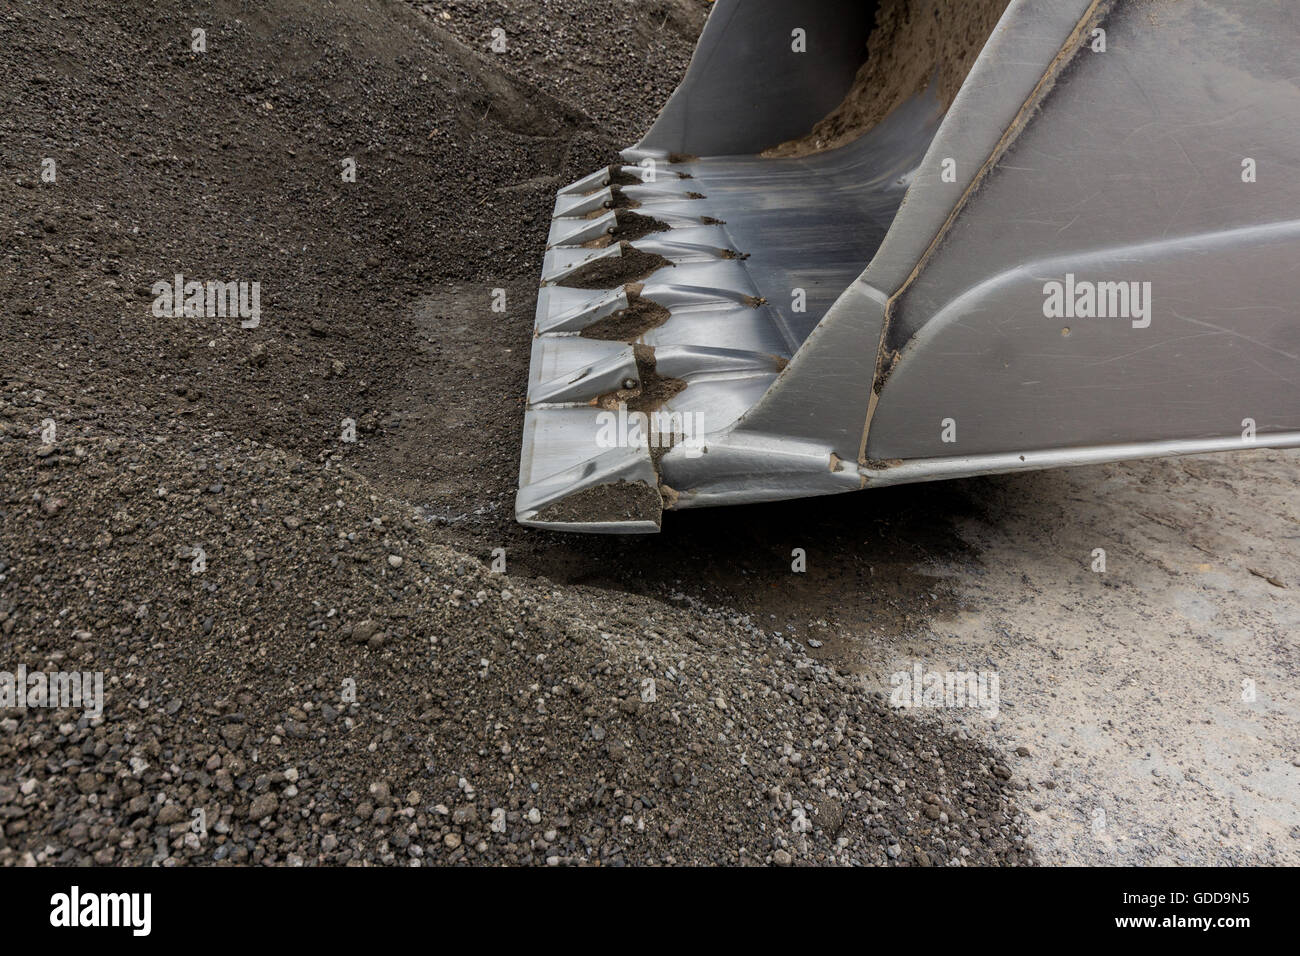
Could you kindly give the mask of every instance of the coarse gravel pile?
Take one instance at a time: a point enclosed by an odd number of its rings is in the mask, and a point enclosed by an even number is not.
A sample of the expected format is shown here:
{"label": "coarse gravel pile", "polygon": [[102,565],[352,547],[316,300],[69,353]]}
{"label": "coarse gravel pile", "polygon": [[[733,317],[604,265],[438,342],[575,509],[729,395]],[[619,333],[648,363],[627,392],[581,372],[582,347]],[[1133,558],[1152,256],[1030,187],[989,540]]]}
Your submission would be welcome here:
{"label": "coarse gravel pile", "polygon": [[[311,461],[216,433],[199,437],[175,423],[153,425],[147,442],[127,440],[102,428],[93,409],[65,420],[56,443],[41,443],[41,424],[54,410],[39,388],[9,388],[0,399],[0,537],[7,549],[0,577],[0,624],[6,657],[36,670],[100,671],[106,680],[103,715],[33,708],[3,716],[0,862],[503,863],[1001,863],[1025,859],[1023,832],[989,753],[891,712],[856,683],[806,658],[799,647],[741,620],[696,615],[637,598],[613,606],[592,592],[515,579],[440,545],[437,528],[348,469],[337,452]],[[196,809],[202,809],[206,835],[193,832]]]}
{"label": "coarse gravel pile", "polygon": [[[1000,756],[894,711],[755,616],[550,580],[505,549],[506,572],[492,570],[488,537],[468,547],[453,521],[432,519],[421,477],[430,445],[468,501],[476,483],[492,490],[484,521],[510,492],[536,274],[554,190],[606,161],[627,138],[563,98],[591,83],[576,53],[499,62],[456,35],[487,36],[501,15],[493,5],[268,0],[264,3],[18,0],[0,12],[0,140],[0,228],[13,240],[0,249],[0,672],[81,671],[103,674],[103,715],[36,707],[0,709],[0,863],[180,864],[631,863],[1015,863],[1032,861]],[[260,279],[265,317],[254,330],[226,318],[153,316],[150,285],[179,271],[194,279]],[[589,0],[593,18],[653,30],[674,70],[684,66],[702,5]],[[629,56],[601,62],[615,93],[661,103],[676,77]],[[484,332],[460,286],[510,289],[512,309]],[[402,415],[407,387],[428,371],[439,441],[430,442],[428,408]],[[340,185],[342,156],[358,157],[358,181]],[[39,179],[45,156],[58,158],[58,183]],[[207,54],[190,51],[191,29],[207,29]],[[357,443],[339,440],[343,417],[357,421]],[[546,36],[543,16],[523,35]]]}

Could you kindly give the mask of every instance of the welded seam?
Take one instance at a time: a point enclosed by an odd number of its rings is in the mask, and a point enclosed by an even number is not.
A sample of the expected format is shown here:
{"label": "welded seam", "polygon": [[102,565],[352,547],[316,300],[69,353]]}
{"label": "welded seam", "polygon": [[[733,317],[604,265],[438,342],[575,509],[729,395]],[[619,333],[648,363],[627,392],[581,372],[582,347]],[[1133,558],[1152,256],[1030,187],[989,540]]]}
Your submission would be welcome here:
{"label": "welded seam", "polygon": [[867,412],[859,447],[859,464],[865,464],[869,432],[878,404],[879,391],[885,369],[888,337],[897,301],[921,275],[959,216],[976,192],[1027,126],[1068,64],[1083,52],[1083,40],[1110,12],[1117,0],[1093,0],[1007,127],[987,159],[962,194],[909,275],[895,292],[889,296],[885,306]]}

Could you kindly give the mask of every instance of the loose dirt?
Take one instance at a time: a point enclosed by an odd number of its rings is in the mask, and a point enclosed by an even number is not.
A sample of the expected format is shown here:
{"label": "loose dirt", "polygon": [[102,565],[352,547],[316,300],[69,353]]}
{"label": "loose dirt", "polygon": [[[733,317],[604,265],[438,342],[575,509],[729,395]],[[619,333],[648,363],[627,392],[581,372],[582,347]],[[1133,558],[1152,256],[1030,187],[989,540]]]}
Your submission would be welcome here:
{"label": "loose dirt", "polygon": [[634,520],[650,520],[659,525],[662,502],[658,491],[643,482],[619,481],[598,486],[579,492],[541,510],[537,516],[537,521],[567,521],[612,522]]}
{"label": "loose dirt", "polygon": [[643,298],[639,293],[629,293],[629,307],[618,311],[584,328],[580,334],[584,338],[632,343],[651,330],[663,324],[670,316],[669,310],[654,301]]}
{"label": "loose dirt", "polygon": [[665,223],[652,217],[625,211],[619,211],[617,215],[617,227],[613,235],[614,239],[630,242],[654,233],[667,231],[670,227]]}
{"label": "loose dirt", "polygon": [[762,154],[774,158],[805,156],[846,145],[868,132],[905,101],[924,92],[932,83],[945,110],[949,107],[1010,0],[882,0],[876,12],[876,25],[868,39],[866,58],[843,102],[803,137],[784,143]]}
{"label": "loose dirt", "polygon": [[[670,227],[665,223],[650,216],[646,216],[620,209],[616,215],[616,225],[608,230],[607,234],[583,244],[586,248],[604,248],[616,242],[631,242],[657,232],[667,231]],[[598,212],[597,216],[603,214]]]}
{"label": "loose dirt", "polygon": [[[1000,754],[899,715],[803,642],[803,621],[838,602],[868,562],[853,558],[837,583],[789,574],[792,534],[825,569],[848,536],[884,526],[825,512],[765,511],[766,532],[741,513],[662,542],[629,543],[524,531],[512,518],[536,281],[555,190],[609,161],[670,92],[705,3],[461,4],[425,11],[390,2],[150,3],[71,0],[52,21],[44,4],[19,0],[1,16],[0,226],[10,237],[0,270],[0,671],[79,669],[104,675],[103,712],[12,706],[0,711],[0,863],[901,863],[1015,863],[1032,859]],[[888,583],[852,600],[853,614],[882,621],[944,600],[915,597],[925,536],[883,545],[869,563]],[[155,311],[155,282],[183,279],[260,282],[261,320]],[[598,67],[591,23],[616,24],[610,72]],[[503,17],[512,55],[486,46]],[[44,157],[56,161],[56,181],[41,181]]]}
{"label": "loose dirt", "polygon": [[619,244],[621,248],[618,256],[606,256],[575,269],[556,284],[572,288],[596,290],[601,289],[614,289],[622,285],[641,281],[661,269],[673,267],[673,263],[658,254],[645,252],[624,242]]}

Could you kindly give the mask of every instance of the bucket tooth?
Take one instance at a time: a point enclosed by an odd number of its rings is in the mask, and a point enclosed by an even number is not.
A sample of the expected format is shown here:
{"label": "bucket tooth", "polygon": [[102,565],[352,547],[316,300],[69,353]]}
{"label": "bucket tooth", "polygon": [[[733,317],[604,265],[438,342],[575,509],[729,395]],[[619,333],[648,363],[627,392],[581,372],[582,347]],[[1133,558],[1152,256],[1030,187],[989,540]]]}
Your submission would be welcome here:
{"label": "bucket tooth", "polygon": [[602,249],[594,249],[566,246],[554,246],[548,249],[543,264],[543,282],[550,284],[561,284],[580,268],[600,259],[621,257],[622,253],[621,245],[616,244]]}
{"label": "bucket tooth", "polygon": [[614,197],[612,190],[607,187],[591,193],[574,195],[558,194],[553,215],[554,220],[579,220],[613,207]]}
{"label": "bucket tooth", "polygon": [[530,407],[559,404],[590,404],[601,396],[620,391],[638,389],[641,383],[634,350],[630,346],[590,339],[560,340],[564,347],[557,347],[560,343],[545,336],[534,340],[531,371],[539,378],[529,387],[528,402]]}
{"label": "bucket tooth", "polygon": [[618,222],[615,212],[611,210],[595,218],[579,217],[553,220],[548,240],[548,246],[579,246],[610,234],[617,228]]}
{"label": "bucket tooth", "polygon": [[540,289],[535,329],[536,335],[579,332],[603,318],[628,307],[630,303],[625,288],[621,287],[613,291],[573,289],[560,286],[547,286]]}
{"label": "bucket tooth", "polygon": [[708,198],[689,185],[690,180],[678,180],[674,178],[672,181],[640,184],[615,187],[610,188],[611,199],[615,188],[629,202],[637,204],[635,208],[654,208],[669,204],[687,207]]}
{"label": "bucket tooth", "polygon": [[657,233],[649,235],[632,243],[634,247],[642,251],[662,256],[675,264],[706,263],[721,260],[743,259],[746,254],[731,247],[726,233],[718,226],[702,226],[674,229],[669,233]]}
{"label": "bucket tooth", "polygon": [[585,196],[597,192],[610,186],[613,174],[613,167],[605,167],[590,174],[561,189],[558,193],[559,197]]}
{"label": "bucket tooth", "polygon": [[647,445],[641,441],[618,447],[617,423],[607,434],[616,446],[602,449],[602,415],[612,414],[589,407],[555,407],[531,409],[525,413],[520,491],[516,500],[516,517],[522,523],[532,527],[602,533],[651,533],[659,530],[663,505],[657,474]]}
{"label": "bucket tooth", "polygon": [[775,374],[785,367],[785,361],[774,355],[733,349],[690,346],[664,346],[655,349],[655,369],[659,376],[690,381],[706,376],[716,378],[755,374]]}

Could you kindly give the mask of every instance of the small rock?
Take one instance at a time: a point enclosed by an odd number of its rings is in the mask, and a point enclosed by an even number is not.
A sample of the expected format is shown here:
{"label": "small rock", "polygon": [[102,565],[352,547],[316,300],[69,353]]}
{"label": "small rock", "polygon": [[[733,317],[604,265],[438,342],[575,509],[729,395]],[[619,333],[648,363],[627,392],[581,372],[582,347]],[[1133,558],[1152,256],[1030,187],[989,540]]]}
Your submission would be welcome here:
{"label": "small rock", "polygon": [[819,802],[813,818],[814,824],[831,836],[837,835],[842,827],[845,816],[845,811],[841,801],[832,797],[827,797]]}
{"label": "small rock", "polygon": [[183,808],[177,804],[173,803],[169,803],[162,807],[157,816],[157,823],[163,825],[172,825],[185,819],[185,812]]}
{"label": "small rock", "polygon": [[249,807],[248,818],[254,821],[260,820],[275,813],[278,808],[278,799],[274,793],[269,792],[257,796]]}

